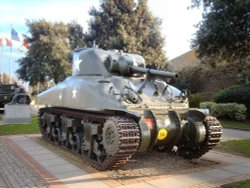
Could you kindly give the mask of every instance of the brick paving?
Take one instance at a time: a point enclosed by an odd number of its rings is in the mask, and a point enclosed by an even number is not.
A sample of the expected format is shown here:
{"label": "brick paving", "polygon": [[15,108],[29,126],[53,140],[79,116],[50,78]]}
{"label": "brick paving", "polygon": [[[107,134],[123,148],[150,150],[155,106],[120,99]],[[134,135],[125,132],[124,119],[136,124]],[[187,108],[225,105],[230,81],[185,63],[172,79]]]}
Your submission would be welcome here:
{"label": "brick paving", "polygon": [[[67,187],[72,188],[89,187],[106,188],[110,187],[129,188],[137,187],[136,188],[170,187],[191,188],[219,187],[220,185],[250,178],[250,159],[225,153],[211,151],[204,156],[203,159],[217,162],[218,165],[214,165],[210,168],[198,168],[195,170],[185,170],[185,171],[166,174],[162,174],[158,176],[150,176],[143,178],[139,176],[138,177],[133,174],[132,180],[121,182],[124,180],[115,179],[111,177],[106,173],[97,171],[83,164],[76,165],[71,159],[63,157],[56,153],[55,150],[45,147],[34,140],[34,136],[27,136],[20,135],[16,136],[0,137],[0,168],[1,172],[9,183],[10,187],[19,187],[23,188],[28,187],[45,187],[62,188]],[[0,177],[0,188],[4,188],[8,185],[1,185],[1,175]],[[145,169],[141,168],[142,172]]]}
{"label": "brick paving", "polygon": [[17,157],[15,152],[9,148],[7,144],[0,140],[0,167],[2,175],[5,177],[8,182],[9,186],[13,187],[14,188],[22,188],[27,187],[37,188],[35,187],[43,188],[47,187],[46,185],[46,181],[45,181],[35,173],[33,169],[27,165],[24,161]]}
{"label": "brick paving", "polygon": [[[41,146],[28,137],[20,135],[15,136],[5,137],[1,138],[10,148],[16,152],[21,159],[33,169],[35,173],[39,175],[41,180],[46,181],[47,187],[58,188],[67,188],[65,187],[73,188],[82,187],[82,186],[94,188],[102,188],[110,187],[98,180],[94,177],[83,170],[80,169],[76,166],[65,160],[42,146]],[[19,187],[18,185],[13,187]]]}

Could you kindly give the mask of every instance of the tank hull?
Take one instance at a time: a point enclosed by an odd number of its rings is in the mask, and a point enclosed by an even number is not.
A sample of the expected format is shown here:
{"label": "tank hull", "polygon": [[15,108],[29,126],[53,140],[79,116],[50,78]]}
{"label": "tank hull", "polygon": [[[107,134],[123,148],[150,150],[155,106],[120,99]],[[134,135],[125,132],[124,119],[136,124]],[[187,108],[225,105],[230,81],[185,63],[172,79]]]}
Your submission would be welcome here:
{"label": "tank hull", "polygon": [[75,77],[70,77],[64,81],[53,87],[38,95],[38,103],[54,106],[66,107],[75,109],[96,110],[100,111],[106,109],[121,110],[125,109],[121,104],[117,103],[114,96],[108,94],[108,90],[110,87],[110,83],[99,83],[104,78],[101,76],[79,76]]}

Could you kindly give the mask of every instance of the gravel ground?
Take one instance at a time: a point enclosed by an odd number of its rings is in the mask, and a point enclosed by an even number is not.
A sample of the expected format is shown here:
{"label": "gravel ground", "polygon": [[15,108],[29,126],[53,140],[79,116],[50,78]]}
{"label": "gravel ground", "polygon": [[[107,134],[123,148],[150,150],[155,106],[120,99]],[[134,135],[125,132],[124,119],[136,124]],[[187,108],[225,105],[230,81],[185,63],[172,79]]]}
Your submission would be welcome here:
{"label": "gravel ground", "polygon": [[[145,178],[156,179],[164,177],[173,174],[187,173],[187,172],[200,170],[206,168],[211,168],[220,163],[203,159],[193,160],[192,161],[183,159],[182,157],[176,155],[172,155],[164,153],[152,152],[147,153],[134,155],[124,166],[117,170],[99,171],[101,173],[106,176],[123,184],[125,184],[131,181],[136,180],[137,182]],[[54,144],[46,142],[43,138],[39,138],[34,139],[40,144],[62,157],[76,165],[86,171],[86,168],[90,168],[88,163],[80,157],[75,155],[67,149],[59,148]]]}
{"label": "gravel ground", "polygon": [[6,179],[12,188],[30,188],[28,187],[36,188],[43,188],[47,187],[46,184],[41,177],[39,177],[28,165],[19,158],[16,155],[11,149],[9,149],[7,145],[0,139],[0,169],[2,174]]}

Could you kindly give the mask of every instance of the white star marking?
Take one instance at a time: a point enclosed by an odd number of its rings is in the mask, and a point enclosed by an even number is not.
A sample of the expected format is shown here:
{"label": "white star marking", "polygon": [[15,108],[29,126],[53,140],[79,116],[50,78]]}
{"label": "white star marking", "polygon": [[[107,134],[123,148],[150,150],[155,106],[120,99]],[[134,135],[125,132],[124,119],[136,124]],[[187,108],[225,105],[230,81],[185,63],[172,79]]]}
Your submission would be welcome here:
{"label": "white star marking", "polygon": [[81,59],[77,58],[74,62],[74,73],[76,71],[80,71],[80,65],[82,61]]}
{"label": "white star marking", "polygon": [[59,94],[59,100],[63,99],[62,98],[62,94]]}
{"label": "white star marking", "polygon": [[77,91],[75,87],[72,91],[72,98],[76,98]]}

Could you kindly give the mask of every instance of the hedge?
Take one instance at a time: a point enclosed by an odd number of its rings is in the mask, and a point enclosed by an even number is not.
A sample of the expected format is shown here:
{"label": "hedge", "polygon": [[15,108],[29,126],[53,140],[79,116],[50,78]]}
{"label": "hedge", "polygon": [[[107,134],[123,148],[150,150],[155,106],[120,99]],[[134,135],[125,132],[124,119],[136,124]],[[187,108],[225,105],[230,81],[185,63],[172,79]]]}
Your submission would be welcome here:
{"label": "hedge", "polygon": [[200,108],[205,108],[209,109],[211,115],[216,117],[219,118],[229,118],[233,120],[239,121],[243,121],[246,120],[246,115],[247,109],[244,104],[230,103],[222,103],[206,102],[202,102],[204,103],[200,103]]}
{"label": "hedge", "polygon": [[223,90],[216,94],[214,98],[214,102],[219,103],[233,103],[244,104],[247,108],[247,114],[250,119],[250,85],[237,85]]}

